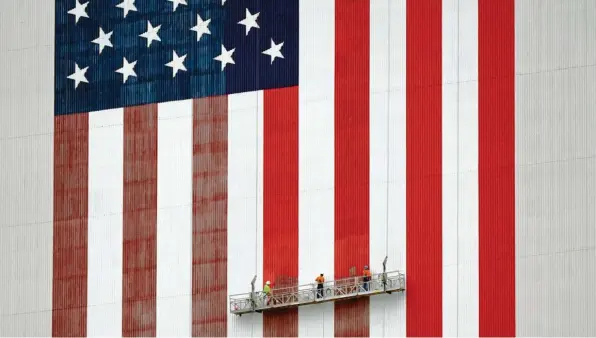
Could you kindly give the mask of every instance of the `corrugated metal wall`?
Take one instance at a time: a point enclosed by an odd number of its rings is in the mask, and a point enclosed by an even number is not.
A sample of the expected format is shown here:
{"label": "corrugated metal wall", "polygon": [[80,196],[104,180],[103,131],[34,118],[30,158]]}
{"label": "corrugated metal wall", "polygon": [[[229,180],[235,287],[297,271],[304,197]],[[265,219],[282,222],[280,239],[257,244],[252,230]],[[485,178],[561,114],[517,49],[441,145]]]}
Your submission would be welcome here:
{"label": "corrugated metal wall", "polygon": [[596,1],[587,0],[569,1],[564,0],[534,1],[517,0],[516,5],[516,232],[516,274],[517,334],[523,336],[596,336],[596,293],[592,282],[596,279],[596,24]]}
{"label": "corrugated metal wall", "polygon": [[0,237],[0,336],[51,336],[52,304],[52,225],[53,211],[53,136],[54,124],[53,109],[54,1],[23,0],[19,1],[1,1],[0,7]]}
{"label": "corrugated metal wall", "polygon": [[[516,333],[521,336],[596,336],[596,293],[591,285],[596,276],[596,71],[596,2],[592,0],[515,0],[515,257]],[[52,277],[62,270],[53,264],[53,220],[61,214],[53,211],[54,201],[54,153],[53,82],[54,5],[52,0],[1,1],[0,7],[0,266],[0,336],[48,336],[52,334],[52,289]],[[237,232],[248,226],[251,243],[243,245],[251,257],[256,249],[258,285],[266,278],[283,280],[263,268],[263,264],[301,282],[310,282],[319,271],[328,272],[328,278],[347,274],[350,267],[367,263],[375,266],[385,250],[370,248],[359,254],[346,244],[361,241],[381,231],[373,230],[373,215],[359,214],[349,206],[367,193],[363,187],[348,186],[350,193],[332,197],[336,177],[342,185],[355,177],[341,179],[341,173],[359,174],[364,168],[348,167],[352,161],[327,159],[330,148],[356,150],[360,145],[349,144],[356,132],[372,139],[386,130],[373,119],[364,131],[336,124],[331,116],[321,116],[317,110],[328,111],[338,94],[335,108],[342,115],[366,109],[344,99],[359,89],[349,78],[327,86],[335,70],[316,63],[353,62],[354,54],[342,57],[329,50],[335,42],[334,29],[318,22],[309,23],[321,29],[306,32],[330,37],[331,45],[319,46],[320,58],[301,54],[301,59],[311,62],[313,67],[302,71],[301,84],[310,83],[313,93],[300,93],[299,128],[308,127],[309,135],[328,136],[330,140],[308,145],[311,152],[302,155],[325,164],[326,168],[309,167],[304,177],[316,183],[299,181],[300,191],[271,192],[300,198],[312,210],[308,215],[288,204],[272,203],[278,214],[259,215],[254,201],[243,195],[230,202],[227,227]],[[329,334],[328,322],[336,321],[335,334],[363,334],[353,327],[369,326],[370,334],[401,332],[405,300],[394,295],[370,300],[370,306],[339,305],[335,311],[327,306],[309,307],[270,322],[259,317],[225,318],[224,312],[210,313],[208,309],[197,309],[193,331],[234,335]],[[244,151],[252,151],[253,134],[236,132],[242,125],[235,119],[234,142],[246,142],[229,152],[238,158],[230,162],[229,171],[240,172],[268,156],[273,174],[269,185],[282,177],[295,178],[296,173],[284,171],[283,163],[274,161],[279,153],[295,162],[294,154],[280,148],[266,149],[249,164],[238,162]],[[223,260],[221,253],[194,252],[194,269],[211,271],[218,276],[231,270],[223,262],[229,258],[239,275],[243,252],[237,252]],[[214,289],[204,301],[223,303],[222,286],[203,280],[193,287],[193,294]],[[193,226],[198,244],[219,230],[224,213],[220,211],[216,222],[203,228],[199,219]],[[392,4],[383,25],[406,19],[398,10],[405,9],[405,0]],[[278,238],[296,238],[312,243],[312,247],[278,247]],[[420,59],[408,70],[421,76],[427,73],[433,60]],[[271,232],[280,215],[299,217],[279,233]],[[194,198],[217,199],[217,187],[204,184]],[[389,248],[392,267],[403,267],[403,249]],[[155,331],[155,315],[147,327],[123,328],[127,331],[150,334]],[[392,42],[388,44],[387,60],[406,53]],[[409,55],[425,56],[431,45],[420,43]],[[228,279],[228,289],[245,290],[247,282]],[[214,157],[207,172],[220,173],[224,165]],[[390,87],[379,91],[398,96],[403,87],[392,82]],[[399,126],[392,124],[387,140],[405,140],[396,135]],[[369,72],[400,74],[396,66],[390,69],[372,68]],[[262,112],[262,108],[236,107],[229,112]],[[401,187],[392,187],[390,201],[400,201]],[[276,122],[302,135],[307,129],[294,130],[294,121]],[[315,12],[319,3],[311,2],[301,9]],[[362,36],[359,41],[373,44],[359,51],[380,48]],[[301,110],[307,105],[319,115],[311,117]],[[339,218],[324,211],[335,206],[341,213]],[[210,243],[218,248],[227,243],[220,237]],[[143,296],[125,292],[124,298],[133,301]],[[329,15],[337,14],[336,7],[320,9]],[[429,9],[418,14],[419,25],[429,13]],[[337,135],[317,127],[340,128]],[[432,142],[425,133],[413,141]],[[458,140],[461,152],[472,150]],[[397,228],[388,230],[389,236],[395,240]],[[253,257],[245,274],[253,274]],[[394,40],[399,28],[389,26]],[[427,93],[419,104],[430,104]],[[379,12],[371,9],[371,17],[379,18]],[[390,204],[391,219],[398,218]],[[260,230],[257,218],[267,223]],[[372,74],[370,88],[378,84]],[[83,330],[72,320],[71,328]],[[325,169],[338,165],[333,174]],[[256,215],[244,213],[243,205]],[[370,60],[359,59],[365,68]],[[385,208],[370,207],[382,214]],[[197,175],[195,187],[202,183]],[[313,225],[322,220],[321,229]],[[268,230],[269,240],[261,233]],[[273,133],[269,137],[287,137]],[[304,217],[313,217],[307,225]],[[73,211],[65,204],[63,211]]]}

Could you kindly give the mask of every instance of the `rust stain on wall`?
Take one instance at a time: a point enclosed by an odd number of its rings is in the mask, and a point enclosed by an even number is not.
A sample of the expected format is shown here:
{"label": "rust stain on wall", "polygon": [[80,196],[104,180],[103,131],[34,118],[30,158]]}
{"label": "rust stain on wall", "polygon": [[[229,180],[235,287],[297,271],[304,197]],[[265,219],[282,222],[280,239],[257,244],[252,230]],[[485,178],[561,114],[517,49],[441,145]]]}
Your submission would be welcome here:
{"label": "rust stain on wall", "polygon": [[228,106],[227,95],[193,100],[193,241],[192,282],[192,335],[205,337],[218,336],[222,337],[227,335],[227,186],[228,164]]}

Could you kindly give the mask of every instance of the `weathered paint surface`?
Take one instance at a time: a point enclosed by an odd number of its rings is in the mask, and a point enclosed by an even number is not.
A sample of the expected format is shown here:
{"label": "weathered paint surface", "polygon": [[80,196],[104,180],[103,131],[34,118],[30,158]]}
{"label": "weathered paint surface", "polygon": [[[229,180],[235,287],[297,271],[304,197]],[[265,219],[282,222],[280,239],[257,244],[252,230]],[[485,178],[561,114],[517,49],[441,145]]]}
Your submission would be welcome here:
{"label": "weathered paint surface", "polygon": [[122,336],[156,336],[156,278],[157,194],[157,105],[146,105],[146,106],[126,108],[124,112],[124,163],[123,250],[123,301]]}
{"label": "weathered paint surface", "polygon": [[88,228],[88,145],[89,139],[88,114],[58,116],[55,121],[54,156],[54,218],[53,281],[52,336],[86,336],[87,307],[87,250]]}
{"label": "weathered paint surface", "polygon": [[407,246],[407,336],[442,336],[442,131],[442,0],[407,0],[407,48],[406,101],[407,151],[406,168],[407,182],[406,186]]}
{"label": "weathered paint surface", "polygon": [[[370,265],[374,268],[383,252],[382,203],[388,204],[389,263],[407,259],[402,250],[419,255],[408,255],[407,280],[408,333],[432,327],[431,335],[460,336],[496,333],[523,336],[592,336],[596,335],[594,281],[596,262],[594,235],[595,173],[596,85],[596,3],[588,0],[515,0],[514,28],[509,17],[496,23],[513,1],[442,0],[441,37],[424,38],[436,29],[437,8],[411,11],[431,1],[375,0],[370,2],[370,72],[369,145]],[[117,227],[106,218],[125,218],[113,208],[94,210],[93,204],[118,194],[106,186],[96,191],[99,176],[93,177],[105,147],[123,142],[110,138],[109,145],[91,137],[95,131],[89,116],[89,143],[64,141],[66,134],[52,114],[54,84],[53,63],[54,2],[6,1],[0,3],[0,20],[3,30],[0,65],[3,111],[0,115],[0,156],[2,163],[0,218],[0,279],[0,336],[123,334],[127,329],[106,324],[117,318],[123,325],[122,312],[103,317],[100,305],[126,307],[106,291],[115,279],[123,289],[121,277],[105,266],[125,270],[102,260],[119,252],[106,243],[123,242],[114,234],[104,237],[98,227],[91,228],[91,217],[106,229]],[[335,271],[335,171],[353,169],[335,168],[335,0],[300,0],[300,49],[299,230],[300,282],[310,282],[321,271],[331,280]],[[263,106],[258,93],[249,93],[247,101],[236,104],[233,121],[228,124],[228,239],[227,293],[247,292],[252,275],[258,275],[257,288],[262,287],[263,221],[262,162]],[[396,64],[408,62],[409,82],[435,71],[426,58],[437,58],[437,41],[442,40],[443,82],[426,83],[429,92],[442,85],[442,136],[433,128],[406,127],[406,88]],[[437,136],[443,140],[441,191],[401,177],[400,167],[411,166],[411,156],[435,160],[435,153],[427,150]],[[371,297],[368,315],[370,336],[388,336],[404,317],[395,318],[392,311],[406,303],[404,297]],[[334,303],[300,308],[299,335],[334,336]],[[437,248],[437,238],[415,234],[437,224],[413,222],[412,200],[426,211],[436,209],[411,191],[421,191],[442,197],[442,249]],[[227,318],[227,335],[262,336],[263,315]],[[493,309],[476,305],[482,297],[473,288],[481,264],[474,261],[474,238],[483,230],[483,292],[488,300],[496,298]],[[510,88],[501,85],[514,86],[514,170],[501,177],[490,168],[511,156],[511,131]],[[80,243],[81,236],[88,236],[86,272],[78,271],[84,256],[78,255],[70,271],[53,250],[78,254],[72,239]],[[79,208],[86,183],[88,192],[88,231],[71,231],[73,205]],[[428,94],[413,102],[408,95],[408,114],[427,124],[428,103],[436,104],[436,96]],[[71,167],[64,164],[63,150],[89,155],[88,183],[82,182],[80,162]],[[433,257],[442,251],[442,280],[434,270],[419,266],[421,250]],[[479,225],[473,180],[482,185],[483,202],[501,223],[484,214]],[[514,267],[515,273],[502,277],[509,291],[494,293],[494,280],[487,277],[496,270]],[[478,168],[474,166],[474,132],[481,141],[483,181],[478,182]],[[389,144],[388,201],[383,195],[384,146],[385,138]],[[389,91],[389,135],[380,125],[383,97]],[[400,222],[408,219],[408,239],[418,235],[417,249],[400,240]],[[399,160],[392,147],[406,151],[406,136],[418,132],[418,142],[407,144],[408,160]],[[471,72],[475,62],[482,61],[485,76],[482,89]],[[392,45],[400,26],[415,44]],[[514,82],[501,73],[511,56],[515,58]],[[480,90],[488,111],[472,113]],[[160,334],[160,309],[148,308],[142,311],[155,314],[155,334]],[[474,49],[472,34],[482,33],[476,43],[486,43],[480,55]],[[367,313],[355,311],[352,316],[339,311],[344,328],[353,317]],[[55,183],[71,186],[70,193],[52,192]],[[378,85],[379,74],[390,74],[388,88]],[[473,27],[470,19],[488,10],[478,27]],[[435,314],[442,307],[442,333]],[[503,208],[508,199],[515,198],[513,209]],[[116,175],[117,162],[109,162],[111,175]],[[512,53],[510,42],[512,28],[516,47]],[[515,229],[511,230],[511,212],[515,215]],[[437,283],[442,283],[440,297],[436,297]],[[197,314],[189,305],[185,316]],[[355,62],[349,74],[360,72]],[[387,51],[379,46],[391,39]],[[512,191],[506,191],[514,173]],[[350,48],[359,51],[361,46],[353,43]],[[179,203],[171,208],[190,208]],[[75,216],[81,221],[83,207]],[[395,62],[384,65],[383,57]],[[425,44],[424,53],[415,47]]]}
{"label": "weathered paint surface", "polygon": [[193,100],[193,216],[192,305],[192,336],[219,337],[227,335],[227,249],[228,171],[228,98],[224,96]]}

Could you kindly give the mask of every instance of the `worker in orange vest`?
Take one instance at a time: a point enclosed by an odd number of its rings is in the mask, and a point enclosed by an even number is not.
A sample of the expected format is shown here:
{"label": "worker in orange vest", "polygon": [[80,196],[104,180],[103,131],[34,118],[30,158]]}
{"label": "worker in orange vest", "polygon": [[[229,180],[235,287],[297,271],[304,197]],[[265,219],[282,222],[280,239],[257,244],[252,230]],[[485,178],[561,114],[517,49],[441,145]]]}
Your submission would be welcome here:
{"label": "worker in orange vest", "polygon": [[316,298],[322,298],[323,296],[323,289],[325,281],[324,275],[322,272],[315,280],[317,283],[317,294]]}
{"label": "worker in orange vest", "polygon": [[364,268],[363,272],[364,288],[365,291],[369,291],[369,285],[371,280],[371,276],[372,276],[371,272],[369,269],[368,265],[365,265]]}

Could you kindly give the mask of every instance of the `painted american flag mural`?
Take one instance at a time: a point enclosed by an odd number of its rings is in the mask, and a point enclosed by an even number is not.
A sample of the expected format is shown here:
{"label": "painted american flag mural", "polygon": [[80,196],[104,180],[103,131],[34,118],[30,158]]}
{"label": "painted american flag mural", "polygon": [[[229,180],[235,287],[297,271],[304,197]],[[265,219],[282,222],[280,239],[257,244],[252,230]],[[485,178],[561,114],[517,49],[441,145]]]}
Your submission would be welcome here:
{"label": "painted american flag mural", "polygon": [[[516,162],[515,0],[462,0],[56,0],[55,21],[54,237],[52,295],[52,335],[57,336],[179,336],[516,336],[516,210]],[[309,283],[322,271],[330,279],[344,277],[368,263],[377,272],[385,255],[389,256],[388,268],[406,270],[407,294],[320,305],[261,315],[235,317],[228,314],[228,295],[249,291],[251,277],[257,274],[257,286],[269,280],[277,287]]]}

